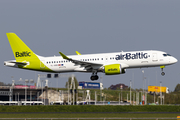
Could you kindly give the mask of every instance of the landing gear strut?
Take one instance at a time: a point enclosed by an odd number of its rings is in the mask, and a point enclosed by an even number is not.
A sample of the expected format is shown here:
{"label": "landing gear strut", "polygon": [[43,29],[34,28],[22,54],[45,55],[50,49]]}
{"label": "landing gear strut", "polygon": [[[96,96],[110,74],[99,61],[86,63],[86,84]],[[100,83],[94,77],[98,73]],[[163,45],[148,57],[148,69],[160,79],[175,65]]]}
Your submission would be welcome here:
{"label": "landing gear strut", "polygon": [[162,72],[161,75],[164,76],[165,74],[165,72],[163,72],[163,68],[165,68],[165,66],[160,66]]}
{"label": "landing gear strut", "polygon": [[94,72],[93,72],[90,78],[93,82],[93,80],[98,80],[99,78],[97,74],[97,71],[96,71]]}

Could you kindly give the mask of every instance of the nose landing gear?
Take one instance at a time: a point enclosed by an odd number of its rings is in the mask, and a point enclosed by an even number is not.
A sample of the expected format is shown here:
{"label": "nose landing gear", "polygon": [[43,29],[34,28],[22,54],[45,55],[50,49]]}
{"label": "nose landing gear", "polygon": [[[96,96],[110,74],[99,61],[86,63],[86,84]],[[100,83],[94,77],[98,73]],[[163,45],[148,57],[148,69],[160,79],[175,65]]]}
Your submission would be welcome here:
{"label": "nose landing gear", "polygon": [[165,74],[165,72],[163,72],[163,68],[165,68],[165,66],[160,66],[162,72],[161,75],[164,76]]}

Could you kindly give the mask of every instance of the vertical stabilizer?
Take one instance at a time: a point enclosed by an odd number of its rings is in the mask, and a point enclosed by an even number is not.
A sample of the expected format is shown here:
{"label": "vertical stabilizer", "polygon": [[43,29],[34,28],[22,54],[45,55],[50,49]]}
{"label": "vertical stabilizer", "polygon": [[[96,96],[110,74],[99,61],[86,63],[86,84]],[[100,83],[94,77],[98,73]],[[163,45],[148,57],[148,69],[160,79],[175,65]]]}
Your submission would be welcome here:
{"label": "vertical stabilizer", "polygon": [[[46,63],[42,61],[44,60],[40,60],[39,56],[36,55],[22,40],[14,33],[6,33],[8,39],[13,52],[14,56],[16,60],[16,62],[12,61],[8,62],[5,63],[6,66],[8,64],[10,66],[17,66],[18,68],[34,70],[41,71],[49,72],[53,72],[52,70],[48,68],[45,64]],[[41,57],[41,59],[44,59],[44,57]]]}
{"label": "vertical stabilizer", "polygon": [[15,58],[17,62],[21,62],[25,60],[31,59],[34,58],[32,59],[37,59],[38,57],[34,53],[21,39],[14,33],[6,33],[8,39],[10,44]]}

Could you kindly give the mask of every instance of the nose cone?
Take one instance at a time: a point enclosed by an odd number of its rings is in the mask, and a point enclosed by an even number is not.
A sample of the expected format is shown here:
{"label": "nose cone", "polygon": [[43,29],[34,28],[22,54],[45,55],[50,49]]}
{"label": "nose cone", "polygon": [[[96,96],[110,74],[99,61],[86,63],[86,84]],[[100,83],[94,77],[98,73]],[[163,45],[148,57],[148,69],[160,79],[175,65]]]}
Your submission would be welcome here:
{"label": "nose cone", "polygon": [[173,63],[179,62],[178,61],[174,56],[171,61]]}

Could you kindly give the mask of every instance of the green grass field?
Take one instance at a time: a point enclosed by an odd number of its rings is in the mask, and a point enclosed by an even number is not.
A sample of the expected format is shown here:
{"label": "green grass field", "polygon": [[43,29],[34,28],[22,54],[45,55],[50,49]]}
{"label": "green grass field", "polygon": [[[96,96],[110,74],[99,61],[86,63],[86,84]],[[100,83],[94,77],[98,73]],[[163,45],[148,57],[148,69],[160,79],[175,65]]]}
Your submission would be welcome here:
{"label": "green grass field", "polygon": [[51,113],[37,114],[31,113],[33,114],[0,114],[0,118],[152,118],[156,117],[161,118],[173,118],[171,117],[176,118],[178,116],[180,116],[180,112],[179,114],[148,114],[146,113],[147,114],[142,114],[136,113],[138,114],[130,113],[126,114],[128,113],[64,113],[58,114],[60,113],[55,114]]}
{"label": "green grass field", "polygon": [[138,106],[128,105],[124,106],[116,105],[118,106],[108,105],[101,105],[103,106],[95,105],[76,105],[72,106],[62,105],[45,106],[41,105],[42,106],[0,106],[0,112],[68,112],[80,112],[78,113],[85,112],[120,112],[180,112],[180,107],[178,106],[168,106],[164,105],[154,106],[146,105],[142,106]]}
{"label": "green grass field", "polygon": [[[148,106],[150,105],[144,106],[112,106],[108,105],[104,106],[86,105],[82,106],[64,106],[60,105],[62,106],[0,106],[0,118],[175,118],[180,115],[180,107],[178,106]],[[122,113],[124,112],[135,112],[137,113]],[[159,113],[161,112],[168,112],[166,113]],[[155,113],[147,113],[148,112],[153,112]],[[158,114],[156,113],[155,112],[159,112]],[[173,113],[173,112],[177,112],[178,113]],[[141,113],[139,113],[137,112],[141,112]],[[142,112],[146,112],[144,113],[142,113]]]}

